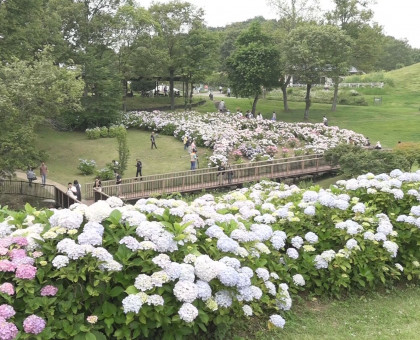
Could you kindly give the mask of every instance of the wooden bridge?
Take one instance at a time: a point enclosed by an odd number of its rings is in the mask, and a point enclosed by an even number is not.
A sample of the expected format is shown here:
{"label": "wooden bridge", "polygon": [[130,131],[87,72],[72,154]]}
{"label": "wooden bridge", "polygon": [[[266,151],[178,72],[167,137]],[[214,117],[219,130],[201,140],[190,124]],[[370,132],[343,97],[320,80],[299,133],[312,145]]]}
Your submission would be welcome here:
{"label": "wooden bridge", "polygon": [[119,196],[127,200],[133,200],[152,196],[178,192],[183,193],[197,191],[205,189],[212,189],[237,185],[241,185],[246,183],[259,181],[263,179],[276,179],[299,178],[311,175],[317,175],[338,170],[338,166],[333,166],[324,159],[322,155],[307,155],[291,158],[277,159],[265,161],[232,165],[230,169],[223,171],[218,171],[218,167],[200,169],[192,171],[188,171],[147,176],[141,178],[131,178],[123,179],[122,184],[116,185],[115,180],[102,182],[102,191],[98,192],[93,189],[93,183],[85,184],[84,191],[84,198],[98,200],[105,199],[111,196]]}

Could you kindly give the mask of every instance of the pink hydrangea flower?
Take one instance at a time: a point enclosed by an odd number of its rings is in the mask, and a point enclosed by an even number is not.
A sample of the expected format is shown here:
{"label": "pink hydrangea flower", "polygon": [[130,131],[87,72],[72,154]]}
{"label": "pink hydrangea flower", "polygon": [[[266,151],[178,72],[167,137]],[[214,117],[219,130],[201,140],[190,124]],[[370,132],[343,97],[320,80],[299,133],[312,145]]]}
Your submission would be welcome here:
{"label": "pink hydrangea flower", "polygon": [[6,237],[1,239],[0,240],[0,247],[9,248],[13,243],[13,238],[11,237]]}
{"label": "pink hydrangea flower", "polygon": [[41,333],[44,329],[46,325],[46,321],[40,317],[39,317],[35,315],[29,315],[23,322],[23,327],[25,332],[28,333],[33,334],[37,334]]}
{"label": "pink hydrangea flower", "polygon": [[44,286],[41,290],[41,296],[55,296],[58,290],[58,288],[54,286],[50,285],[46,285],[48,286]]}
{"label": "pink hydrangea flower", "polygon": [[17,328],[13,323],[9,322],[7,322],[4,318],[0,318],[0,339],[3,340],[11,340],[15,339],[18,333],[18,329]]}
{"label": "pink hydrangea flower", "polygon": [[28,245],[28,240],[24,237],[13,237],[13,243],[18,245],[24,247]]}
{"label": "pink hydrangea flower", "polygon": [[18,265],[18,266],[15,274],[17,278],[24,279],[34,279],[37,271],[37,268],[31,265],[27,264]]}
{"label": "pink hydrangea flower", "polygon": [[34,258],[38,258],[42,256],[44,254],[40,251],[35,251],[32,253],[32,257]]}
{"label": "pink hydrangea flower", "polygon": [[14,272],[16,268],[15,264],[8,260],[0,260],[0,271],[3,272]]}
{"label": "pink hydrangea flower", "polygon": [[14,295],[15,291],[14,290],[14,286],[10,283],[7,282],[0,285],[0,292],[12,296],[10,295]]}
{"label": "pink hydrangea flower", "polygon": [[16,313],[13,307],[7,304],[3,304],[1,305],[0,306],[0,317],[6,319],[6,320],[14,316]]}
{"label": "pink hydrangea flower", "polygon": [[3,256],[7,254],[8,254],[9,250],[8,249],[4,247],[0,247],[0,255]]}
{"label": "pink hydrangea flower", "polygon": [[26,251],[23,249],[13,249],[9,251],[9,256],[13,259],[21,258],[26,257]]}

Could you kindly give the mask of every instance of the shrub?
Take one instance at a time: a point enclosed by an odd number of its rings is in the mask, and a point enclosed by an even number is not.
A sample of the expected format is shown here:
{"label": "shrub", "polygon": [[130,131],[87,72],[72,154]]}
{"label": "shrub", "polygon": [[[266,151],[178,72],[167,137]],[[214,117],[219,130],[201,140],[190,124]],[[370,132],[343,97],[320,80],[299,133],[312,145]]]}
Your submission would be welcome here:
{"label": "shrub", "polygon": [[96,162],[93,160],[79,159],[79,164],[77,168],[83,175],[90,175],[94,173],[96,165]]}
{"label": "shrub", "polygon": [[11,316],[7,322],[20,330],[19,339],[163,339],[214,338],[215,330],[223,331],[235,319],[249,320],[251,314],[266,318],[270,327],[282,327],[293,298],[302,292],[310,296],[341,296],[349,292],[387,287],[402,278],[417,283],[420,276],[420,231],[417,220],[420,215],[419,194],[420,176],[395,170],[388,175],[364,175],[357,179],[337,182],[329,191],[315,186],[303,190],[293,186],[265,181],[216,197],[206,194],[190,204],[170,199],[139,200],[135,206],[124,206],[120,199],[113,197],[89,206],[75,205],[70,209],[38,211],[27,205],[24,212],[15,213],[2,207],[0,229],[2,280],[0,284],[0,297],[4,300],[3,313]]}
{"label": "shrub", "polygon": [[416,160],[419,165],[420,163],[420,143],[412,142],[405,142],[401,143],[398,143],[396,147],[394,148],[393,152],[394,152],[398,155],[404,156],[403,157],[408,161],[410,171]]}
{"label": "shrub", "polygon": [[111,125],[109,128],[108,132],[108,136],[111,138],[112,138],[116,137],[119,126],[120,125]]}
{"label": "shrub", "polygon": [[97,127],[90,129],[86,129],[85,131],[87,135],[88,139],[99,139],[101,135],[101,131],[99,127]]}
{"label": "shrub", "polygon": [[114,169],[113,171],[112,165],[109,164],[107,167],[97,170],[96,171],[95,176],[104,181],[107,180],[111,180],[115,178]]}
{"label": "shrub", "polygon": [[105,138],[108,137],[108,128],[105,126],[104,126],[100,128],[100,136],[101,138]]}

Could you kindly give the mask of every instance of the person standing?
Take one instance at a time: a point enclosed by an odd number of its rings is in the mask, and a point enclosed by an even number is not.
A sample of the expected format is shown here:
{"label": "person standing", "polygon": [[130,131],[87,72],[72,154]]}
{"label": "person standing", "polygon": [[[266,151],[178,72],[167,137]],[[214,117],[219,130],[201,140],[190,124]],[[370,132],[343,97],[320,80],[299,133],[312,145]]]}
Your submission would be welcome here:
{"label": "person standing", "polygon": [[42,181],[42,186],[45,186],[48,172],[48,168],[45,163],[46,162],[42,162],[40,168],[40,174]]}
{"label": "person standing", "polygon": [[68,186],[67,195],[74,200],[77,200],[76,191],[76,189],[70,181],[68,184]]}
{"label": "person standing", "polygon": [[219,92],[222,93],[223,88],[220,84],[219,88]]}
{"label": "person standing", "polygon": [[324,126],[328,126],[328,120],[324,114],[323,118],[323,122]]}
{"label": "person standing", "polygon": [[121,190],[122,178],[120,174],[118,173],[116,174],[116,178],[117,192],[118,196],[121,196]]}
{"label": "person standing", "polygon": [[73,185],[76,190],[76,196],[78,201],[81,201],[82,197],[81,199],[81,186],[78,181],[79,180],[74,180]]}
{"label": "person standing", "polygon": [[32,168],[30,167],[27,172],[27,178],[29,182],[29,187],[32,187],[32,181],[36,179],[36,176]]}
{"label": "person standing", "polygon": [[95,182],[93,186],[94,190],[101,192],[102,190],[102,186],[101,181],[98,177],[97,179],[96,177]]}
{"label": "person standing", "polygon": [[153,149],[153,145],[157,150],[157,148],[155,140],[155,135],[153,131],[152,132],[150,137],[151,143],[151,149]]}
{"label": "person standing", "polygon": [[230,97],[231,95],[231,90],[228,86],[227,91],[227,96]]}
{"label": "person standing", "polygon": [[183,139],[184,149],[185,151],[188,147],[188,139],[187,135],[184,135]]}
{"label": "person standing", "polygon": [[228,182],[230,184],[232,183],[233,173],[233,171],[230,164],[228,164],[226,168],[226,170]]}
{"label": "person standing", "polygon": [[271,120],[274,121],[276,121],[276,113],[277,112],[273,111]]}
{"label": "person standing", "polygon": [[[136,167],[137,171],[136,169],[136,178],[140,175],[141,178],[142,176],[142,162],[139,160],[137,160]],[[141,179],[142,181],[142,178]]]}
{"label": "person standing", "polygon": [[221,100],[218,107],[219,111],[220,112],[224,112],[225,110],[225,102],[222,100]]}
{"label": "person standing", "polygon": [[196,161],[197,157],[195,152],[193,150],[190,155],[190,158],[191,166],[190,170],[195,170]]}

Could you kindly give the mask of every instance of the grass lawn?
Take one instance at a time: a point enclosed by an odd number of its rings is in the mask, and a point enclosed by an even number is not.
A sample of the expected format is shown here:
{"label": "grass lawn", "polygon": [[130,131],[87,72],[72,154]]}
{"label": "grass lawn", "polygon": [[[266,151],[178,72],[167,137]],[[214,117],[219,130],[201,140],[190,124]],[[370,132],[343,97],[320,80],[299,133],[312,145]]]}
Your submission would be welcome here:
{"label": "grass lawn", "polygon": [[[38,132],[37,146],[45,150],[50,157],[47,162],[49,173],[49,178],[64,185],[70,181],[77,179],[81,183],[92,182],[94,177],[81,175],[78,170],[79,158],[92,159],[96,161],[97,169],[104,167],[106,163],[110,163],[114,159],[118,159],[117,146],[116,138],[103,138],[95,140],[89,140],[83,132],[58,132],[44,126]],[[182,171],[190,169],[190,159],[188,153],[183,148],[183,144],[179,141],[172,137],[168,136],[159,135],[156,141],[158,149],[150,150],[150,132],[132,129],[128,131],[128,141],[130,152],[130,156],[127,170],[123,177],[134,177],[136,172],[135,164],[137,158],[141,160],[143,164],[143,175]],[[209,149],[198,148],[198,156],[204,161],[206,153],[210,153]],[[207,164],[203,164],[200,166],[207,166]]]}
{"label": "grass lawn", "polygon": [[299,302],[295,298],[292,312],[287,314],[285,328],[268,332],[267,330],[266,320],[253,319],[249,322],[236,324],[231,332],[235,335],[234,339],[271,340],[315,340],[319,339],[330,340],[345,340],[349,339],[374,340],[389,340],[393,339],[406,340],[418,339],[420,330],[420,288],[416,287],[401,289],[397,288],[387,293],[369,293],[369,295],[359,295],[343,300],[315,300],[311,301],[303,300]]}

